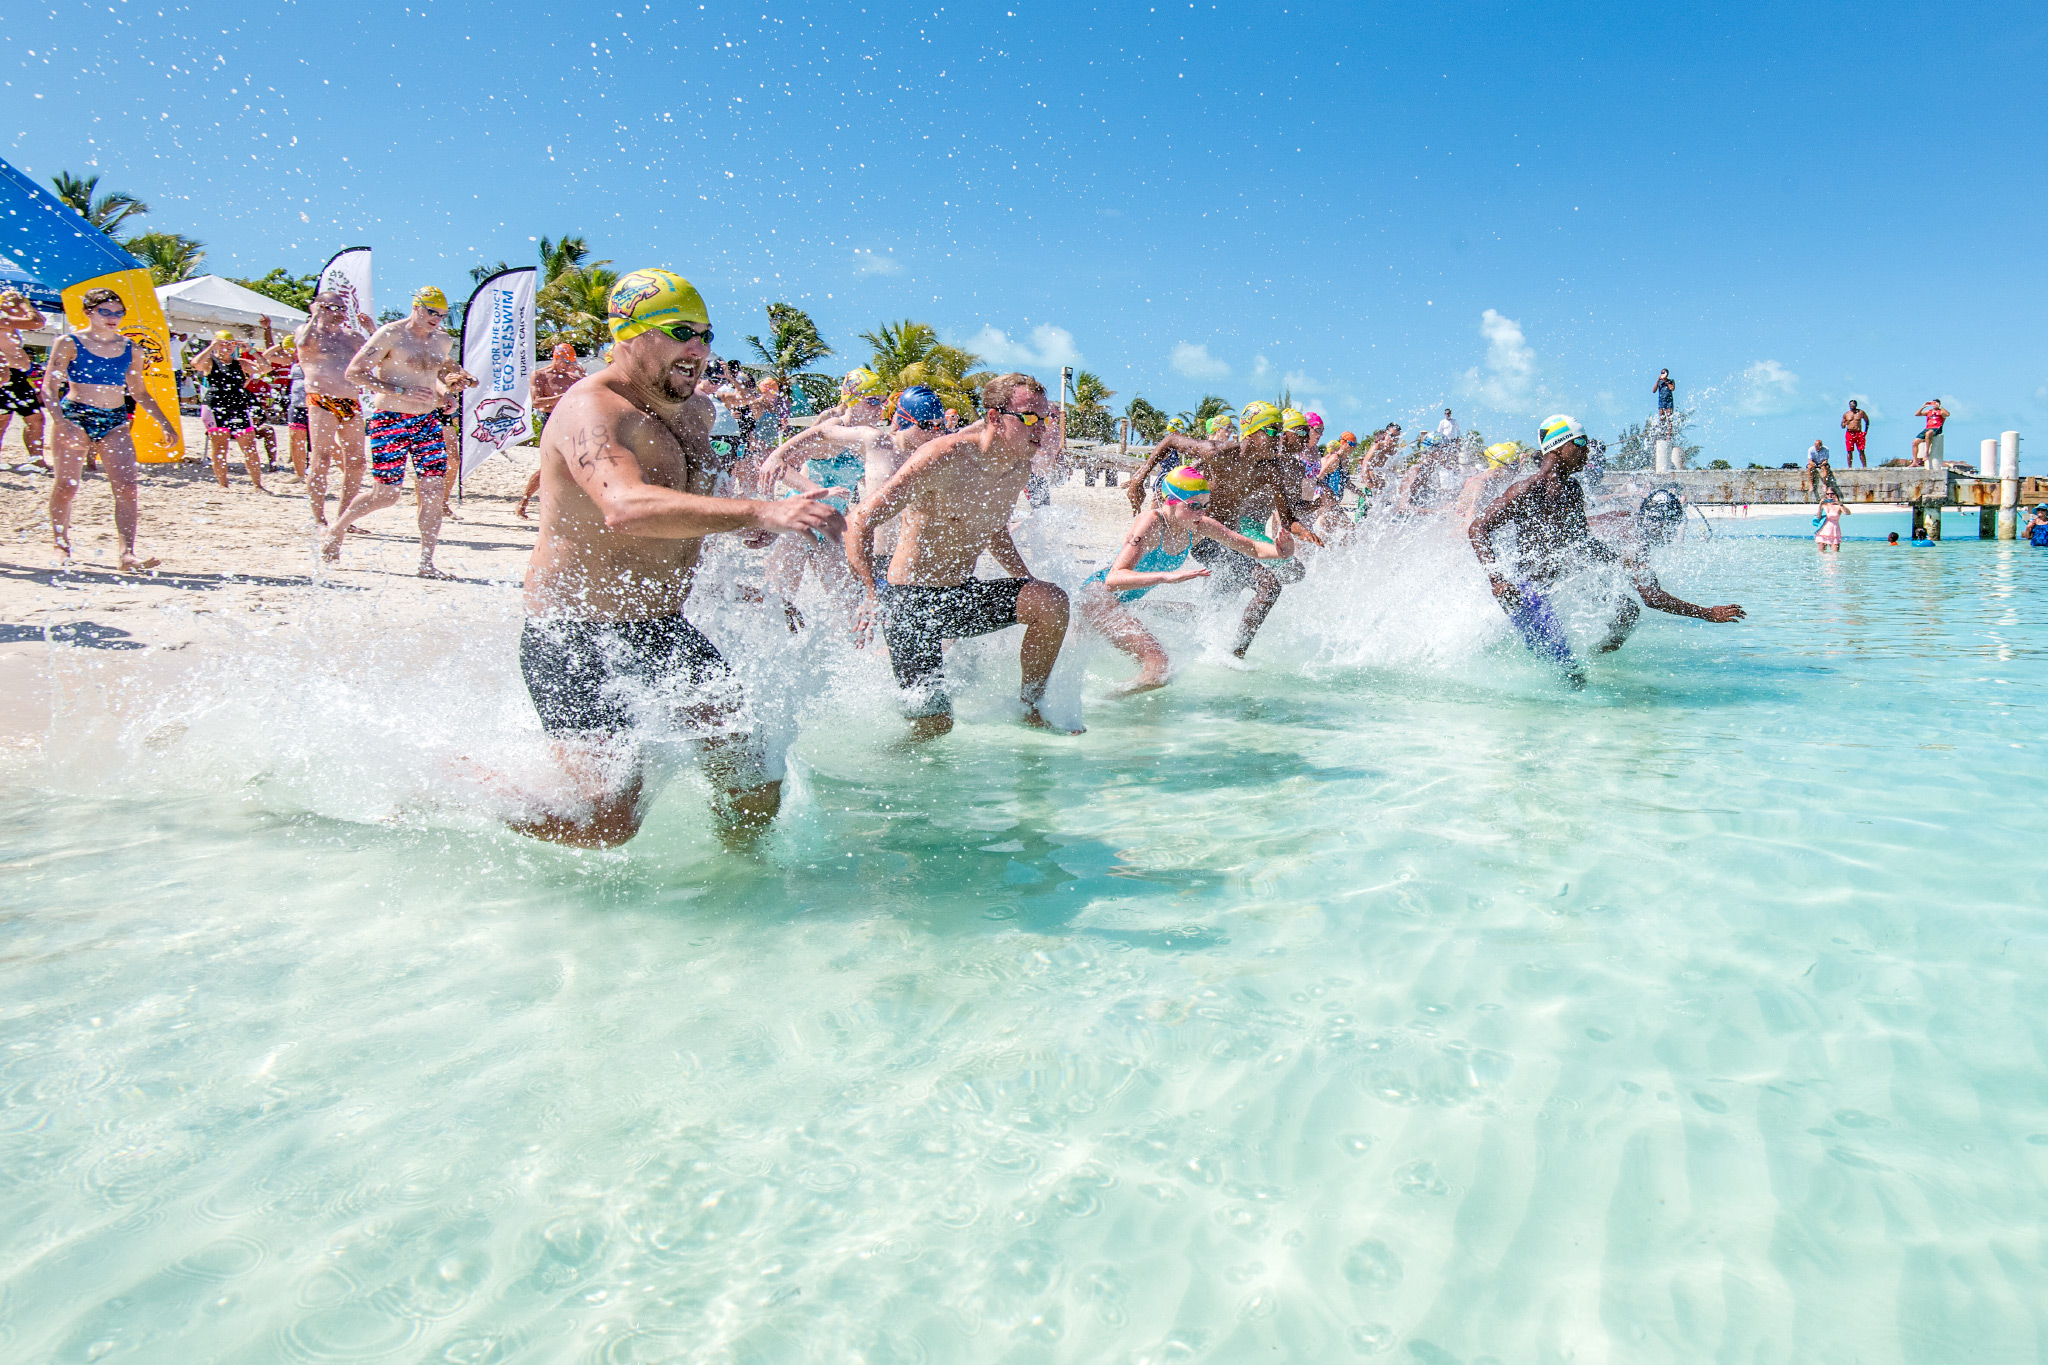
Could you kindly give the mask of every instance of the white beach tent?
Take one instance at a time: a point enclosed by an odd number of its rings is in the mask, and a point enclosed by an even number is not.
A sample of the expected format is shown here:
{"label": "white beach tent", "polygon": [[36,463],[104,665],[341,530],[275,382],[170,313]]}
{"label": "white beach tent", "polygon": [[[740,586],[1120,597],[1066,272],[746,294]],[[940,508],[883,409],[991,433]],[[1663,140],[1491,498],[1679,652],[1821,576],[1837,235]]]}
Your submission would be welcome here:
{"label": "white beach tent", "polygon": [[266,317],[277,331],[290,332],[306,321],[309,315],[219,276],[207,275],[160,287],[156,291],[171,331],[202,335],[226,327],[251,338],[260,334]]}

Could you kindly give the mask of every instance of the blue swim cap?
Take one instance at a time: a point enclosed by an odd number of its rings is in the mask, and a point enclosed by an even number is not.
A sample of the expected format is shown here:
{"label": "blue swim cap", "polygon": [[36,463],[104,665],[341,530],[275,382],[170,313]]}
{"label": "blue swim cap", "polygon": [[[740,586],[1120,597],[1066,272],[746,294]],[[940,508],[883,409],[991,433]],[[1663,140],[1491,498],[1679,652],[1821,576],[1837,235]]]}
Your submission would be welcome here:
{"label": "blue swim cap", "polygon": [[897,411],[919,425],[927,427],[940,426],[944,424],[945,410],[944,403],[930,386],[915,385],[905,389],[897,399]]}

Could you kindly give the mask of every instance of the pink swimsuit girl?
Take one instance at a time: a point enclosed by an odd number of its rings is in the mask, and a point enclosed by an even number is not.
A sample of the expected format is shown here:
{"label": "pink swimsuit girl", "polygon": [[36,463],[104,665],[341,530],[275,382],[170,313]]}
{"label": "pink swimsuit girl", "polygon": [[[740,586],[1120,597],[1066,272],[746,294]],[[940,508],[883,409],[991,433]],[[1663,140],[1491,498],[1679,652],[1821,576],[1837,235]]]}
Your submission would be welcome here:
{"label": "pink swimsuit girl", "polygon": [[1839,547],[1842,540],[1840,521],[1843,509],[1839,503],[1830,501],[1821,508],[1822,524],[1815,534],[1815,540],[1819,545]]}

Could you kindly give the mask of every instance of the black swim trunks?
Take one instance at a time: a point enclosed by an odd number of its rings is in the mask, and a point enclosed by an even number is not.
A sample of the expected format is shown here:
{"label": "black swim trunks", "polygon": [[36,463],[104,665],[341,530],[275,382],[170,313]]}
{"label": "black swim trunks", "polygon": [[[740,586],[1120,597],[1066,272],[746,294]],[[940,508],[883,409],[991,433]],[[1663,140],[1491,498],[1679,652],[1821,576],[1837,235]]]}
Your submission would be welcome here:
{"label": "black swim trunks", "polygon": [[668,617],[632,622],[584,622],[561,620],[528,620],[520,640],[520,660],[523,677],[544,729],[551,733],[575,731],[625,732],[634,728],[633,705],[647,696],[649,690],[681,677],[693,686],[730,676],[730,669],[713,643],[679,613]]}
{"label": "black swim trunks", "polygon": [[41,411],[43,406],[40,391],[40,374],[33,371],[9,370],[7,383],[0,387],[0,412],[23,416]]}
{"label": "black swim trunks", "polygon": [[951,710],[942,679],[942,640],[974,637],[1018,624],[1017,601],[1023,587],[1033,580],[1024,577],[973,581],[942,587],[877,584],[883,632],[896,681],[905,691],[910,716],[945,714]]}

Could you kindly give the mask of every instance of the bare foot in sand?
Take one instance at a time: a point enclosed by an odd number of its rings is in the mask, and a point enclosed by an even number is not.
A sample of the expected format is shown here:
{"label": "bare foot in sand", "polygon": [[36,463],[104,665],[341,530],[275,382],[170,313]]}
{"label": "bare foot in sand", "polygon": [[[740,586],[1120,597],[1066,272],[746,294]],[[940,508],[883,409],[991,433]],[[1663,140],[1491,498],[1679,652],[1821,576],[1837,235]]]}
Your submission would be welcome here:
{"label": "bare foot in sand", "polygon": [[455,581],[455,575],[430,564],[422,564],[417,571],[418,578],[439,581]]}
{"label": "bare foot in sand", "polygon": [[161,562],[160,558],[154,557],[144,559],[131,552],[124,552],[121,557],[120,567],[123,572],[136,573],[152,570],[160,566]]}

